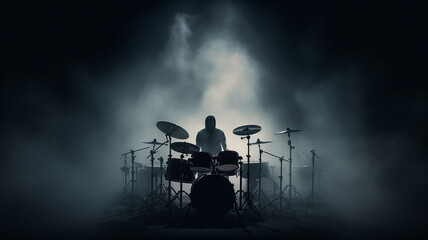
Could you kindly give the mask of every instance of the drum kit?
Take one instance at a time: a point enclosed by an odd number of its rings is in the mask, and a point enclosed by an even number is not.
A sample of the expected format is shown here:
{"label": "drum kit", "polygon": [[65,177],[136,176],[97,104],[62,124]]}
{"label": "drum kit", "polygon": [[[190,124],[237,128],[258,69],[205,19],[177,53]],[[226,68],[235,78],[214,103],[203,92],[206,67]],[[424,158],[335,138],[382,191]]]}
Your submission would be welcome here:
{"label": "drum kit", "polygon": [[[179,210],[194,208],[199,214],[208,215],[225,214],[234,207],[239,215],[239,210],[252,210],[259,216],[258,209],[270,206],[279,199],[279,209],[282,210],[282,200],[288,200],[282,195],[288,191],[290,201],[292,191],[297,192],[291,183],[292,149],[290,134],[302,130],[287,130],[276,133],[276,135],[287,134],[290,151],[290,156],[288,160],[261,149],[261,145],[272,143],[272,141],[262,141],[258,139],[250,144],[251,135],[261,132],[261,127],[257,125],[246,125],[235,128],[233,134],[241,136],[241,140],[247,139],[247,147],[246,164],[243,163],[242,158],[235,150],[223,150],[215,156],[207,152],[201,152],[198,146],[184,141],[178,142],[172,142],[172,138],[182,140],[188,139],[189,135],[185,129],[171,122],[159,121],[156,126],[166,137],[166,142],[159,142],[155,139],[151,141],[142,143],[151,145],[150,155],[146,158],[150,158],[151,164],[145,166],[151,170],[150,191],[143,205],[148,209],[154,209],[161,204],[162,211],[174,207]],[[262,153],[278,158],[281,164],[280,175],[280,193],[278,197],[262,207],[262,202],[269,202],[268,198],[261,188],[261,180],[262,176],[270,175],[267,163],[262,163]],[[131,169],[132,178],[131,183],[132,187],[131,198],[134,207],[135,187],[135,172],[134,167],[135,152],[150,148],[146,147],[121,154],[125,159],[125,166],[121,168],[125,175],[125,182],[127,182],[126,176],[130,169],[126,164],[127,157],[130,153],[132,158]],[[158,158],[161,166],[154,166],[155,155],[161,146],[168,146],[169,153],[166,167],[165,180],[169,181],[166,187],[162,182],[164,169],[162,157]],[[250,191],[250,172],[258,171],[258,188],[254,195],[257,196],[258,208],[252,202],[254,198]],[[290,163],[289,184],[282,190],[282,160]],[[257,163],[250,163],[250,146],[258,146],[259,158]],[[228,176],[239,175],[239,189],[235,192],[233,184],[229,181]],[[158,175],[160,169],[160,185],[154,188],[155,171]],[[183,194],[190,198],[190,203],[183,207]],[[183,184],[191,184],[190,194],[183,190]],[[247,178],[247,188],[245,192],[242,187],[242,178]],[[176,191],[171,186],[171,182],[179,183],[180,190]],[[172,158],[172,150],[181,154],[179,158]],[[236,197],[239,193],[239,205]],[[123,190],[127,191],[127,184]],[[165,202],[165,195],[169,196]],[[179,204],[174,204],[178,200]]]}

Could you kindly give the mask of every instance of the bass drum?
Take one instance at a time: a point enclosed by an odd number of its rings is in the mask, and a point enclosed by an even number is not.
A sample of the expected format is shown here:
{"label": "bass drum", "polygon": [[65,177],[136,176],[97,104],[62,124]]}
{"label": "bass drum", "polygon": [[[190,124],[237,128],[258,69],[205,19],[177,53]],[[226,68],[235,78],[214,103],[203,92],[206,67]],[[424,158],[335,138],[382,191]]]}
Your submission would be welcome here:
{"label": "bass drum", "polygon": [[204,215],[222,215],[228,212],[233,207],[236,200],[235,193],[233,185],[229,180],[224,177],[220,175],[212,174],[208,174],[200,177],[192,184],[190,196],[192,206],[199,214]]}

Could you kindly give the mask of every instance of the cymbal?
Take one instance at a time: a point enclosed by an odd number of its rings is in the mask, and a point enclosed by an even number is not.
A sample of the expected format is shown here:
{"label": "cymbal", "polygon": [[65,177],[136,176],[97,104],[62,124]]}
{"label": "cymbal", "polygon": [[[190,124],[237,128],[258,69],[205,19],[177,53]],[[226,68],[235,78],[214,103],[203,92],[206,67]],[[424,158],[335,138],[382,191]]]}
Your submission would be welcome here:
{"label": "cymbal", "polygon": [[156,139],[152,140],[154,141],[148,142],[142,142],[142,143],[154,145],[162,145],[162,143],[156,141]]}
{"label": "cymbal", "polygon": [[261,129],[261,127],[257,125],[243,125],[245,126],[241,126],[234,129],[233,132],[236,135],[251,135],[256,133],[260,131]]}
{"label": "cymbal", "polygon": [[281,131],[274,134],[274,135],[278,135],[283,134],[295,132],[304,131],[302,130],[292,130],[288,128],[286,129],[288,130]]}
{"label": "cymbal", "polygon": [[158,129],[169,136],[179,139],[187,139],[189,136],[188,132],[184,129],[176,124],[164,121],[158,121],[156,125],[157,125]]}
{"label": "cymbal", "polygon": [[259,137],[256,142],[250,143],[250,145],[263,144],[272,143],[272,141],[260,141]]}
{"label": "cymbal", "polygon": [[194,153],[199,152],[199,147],[193,144],[185,142],[175,142],[170,145],[171,147],[174,151],[186,154],[190,154]]}

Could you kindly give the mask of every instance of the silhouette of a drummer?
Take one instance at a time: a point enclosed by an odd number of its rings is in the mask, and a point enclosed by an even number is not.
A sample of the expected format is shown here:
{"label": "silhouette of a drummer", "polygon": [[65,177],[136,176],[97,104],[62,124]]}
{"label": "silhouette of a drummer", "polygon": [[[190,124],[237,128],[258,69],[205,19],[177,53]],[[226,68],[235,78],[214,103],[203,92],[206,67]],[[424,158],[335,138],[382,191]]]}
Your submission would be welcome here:
{"label": "silhouette of a drummer", "polygon": [[211,153],[213,156],[217,156],[220,151],[227,149],[226,138],[224,132],[216,127],[216,121],[214,116],[210,115],[205,118],[205,128],[199,131],[196,138],[196,144],[200,149],[200,151],[207,152]]}

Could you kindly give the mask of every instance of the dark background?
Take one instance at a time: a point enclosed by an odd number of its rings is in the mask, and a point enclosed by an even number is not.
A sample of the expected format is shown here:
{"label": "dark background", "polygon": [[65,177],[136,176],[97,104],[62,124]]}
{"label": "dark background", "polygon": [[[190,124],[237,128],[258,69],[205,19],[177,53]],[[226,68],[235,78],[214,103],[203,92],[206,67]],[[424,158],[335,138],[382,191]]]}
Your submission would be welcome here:
{"label": "dark background", "polygon": [[[376,179],[380,185],[397,203],[396,219],[406,227],[422,226],[425,219],[428,183],[425,145],[427,133],[426,80],[426,19],[423,7],[413,3],[355,3],[329,4],[325,3],[264,1],[234,2],[230,4],[238,9],[243,20],[237,27],[234,36],[245,44],[254,57],[266,67],[260,92],[260,100],[269,109],[275,109],[275,116],[285,116],[293,111],[292,123],[296,123],[305,118],[306,113],[295,105],[291,92],[323,83],[322,79],[341,69],[357,77],[353,80],[332,80],[340,103],[340,115],[348,116],[341,121],[359,118],[359,130],[349,129],[349,134],[359,136],[373,143],[366,150],[371,156],[370,163],[377,170]],[[217,23],[211,10],[229,6],[229,2],[198,3],[191,1],[157,1],[137,3],[63,3],[41,4],[27,2],[7,5],[1,8],[2,36],[1,138],[2,154],[1,169],[2,181],[3,221],[13,228],[27,224],[26,217],[32,205],[32,194],[14,190],[15,176],[21,165],[33,160],[19,158],[31,148],[31,154],[37,154],[37,146],[29,146],[24,139],[48,143],[47,149],[62,155],[58,161],[67,162],[74,167],[79,165],[78,155],[73,149],[93,125],[100,130],[109,120],[105,118],[105,106],[87,91],[82,90],[85,85],[75,79],[74,72],[88,69],[95,74],[106,76],[115,68],[129,64],[142,56],[146,59],[156,58],[167,41],[171,22],[177,12],[205,16],[195,28],[196,34],[202,28],[208,29]],[[111,78],[87,78],[90,85],[108,85]],[[73,121],[70,112],[85,115],[84,121]],[[354,86],[358,87],[357,106],[349,97],[353,93]],[[296,80],[285,85],[282,77],[286,73]]]}

